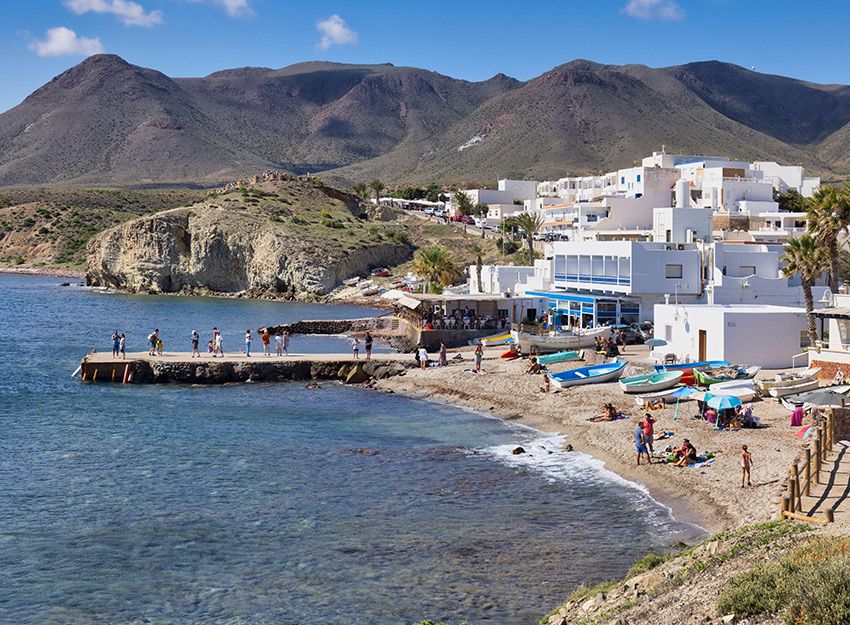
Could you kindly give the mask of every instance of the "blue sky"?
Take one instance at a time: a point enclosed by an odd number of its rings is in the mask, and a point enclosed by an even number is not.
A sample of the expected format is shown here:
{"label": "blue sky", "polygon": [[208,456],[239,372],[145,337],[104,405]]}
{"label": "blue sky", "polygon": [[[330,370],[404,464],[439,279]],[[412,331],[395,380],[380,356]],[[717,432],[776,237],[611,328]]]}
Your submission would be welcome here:
{"label": "blue sky", "polygon": [[641,63],[656,67],[709,59],[727,60],[749,68],[821,82],[850,83],[850,38],[845,31],[850,19],[850,2],[839,0],[595,0],[89,0],[0,0],[0,112],[16,105],[33,90],[97,50],[117,54],[132,63],[157,69],[171,76],[201,76],[220,69],[251,65],[277,67],[308,60],[412,65],[471,80],[481,80],[500,72],[526,80],[577,57],[608,63]]}

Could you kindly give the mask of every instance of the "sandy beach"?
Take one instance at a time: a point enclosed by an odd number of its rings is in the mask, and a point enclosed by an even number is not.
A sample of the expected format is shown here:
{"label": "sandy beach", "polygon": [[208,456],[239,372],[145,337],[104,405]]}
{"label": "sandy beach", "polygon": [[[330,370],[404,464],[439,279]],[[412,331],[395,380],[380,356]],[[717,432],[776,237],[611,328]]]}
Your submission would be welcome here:
{"label": "sandy beach", "polygon": [[[450,350],[449,358],[462,353],[465,360],[444,368],[412,369],[404,376],[376,382],[377,388],[435,401],[445,402],[490,414],[549,433],[561,433],[576,451],[586,453],[604,462],[606,467],[627,479],[645,485],[655,499],[671,508],[678,519],[697,524],[712,532],[776,518],[783,479],[802,446],[789,424],[790,412],[773,399],[753,401],[754,412],[766,428],[732,431],[716,430],[706,421],[692,417],[697,411],[696,401],[681,401],[678,418],[674,420],[674,404],[663,410],[654,411],[656,438],[661,431],[674,431],[672,439],[656,441],[655,450],[663,449],[668,445],[679,446],[686,437],[702,452],[713,451],[717,461],[703,468],[678,468],[667,464],[636,465],[632,434],[637,422],[646,412],[638,408],[632,396],[624,394],[615,382],[580,386],[554,393],[543,393],[543,375],[525,375],[526,360],[509,361],[499,358],[504,348],[486,349],[483,368],[487,375],[477,375],[467,370],[472,368],[472,349]],[[747,444],[753,456],[753,486],[742,489],[740,485],[740,453],[742,444]],[[601,415],[605,402],[610,402],[630,418],[609,422],[593,422],[588,419]],[[624,356],[638,369],[646,368],[647,347],[630,345]],[[554,372],[572,368],[584,363],[567,363],[550,367]]]}

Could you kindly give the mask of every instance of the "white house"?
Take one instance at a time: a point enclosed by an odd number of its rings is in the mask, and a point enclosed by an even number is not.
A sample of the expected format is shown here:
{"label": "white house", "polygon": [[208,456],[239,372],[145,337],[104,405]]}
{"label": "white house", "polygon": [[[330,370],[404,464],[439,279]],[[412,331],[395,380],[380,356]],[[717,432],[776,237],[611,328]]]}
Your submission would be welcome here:
{"label": "white house", "polygon": [[806,314],[803,308],[767,305],[698,305],[668,303],[655,305],[655,338],[668,342],[654,351],[655,355],[675,354],[680,362],[693,362],[709,360],[726,360],[733,364],[756,365],[771,369],[792,367],[795,355],[802,354],[808,343]]}
{"label": "white house", "polygon": [[770,182],[776,190],[782,193],[792,190],[796,191],[804,197],[810,197],[820,185],[820,177],[805,177],[803,166],[793,165],[780,165],[775,162],[757,161],[752,163],[752,168],[762,172],[764,179]]}

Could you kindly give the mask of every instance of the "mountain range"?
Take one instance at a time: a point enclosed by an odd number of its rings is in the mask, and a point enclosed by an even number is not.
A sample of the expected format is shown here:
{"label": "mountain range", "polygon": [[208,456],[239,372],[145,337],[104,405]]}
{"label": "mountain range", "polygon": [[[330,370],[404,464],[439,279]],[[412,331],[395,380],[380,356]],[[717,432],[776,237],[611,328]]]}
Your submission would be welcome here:
{"label": "mountain range", "polygon": [[799,164],[830,178],[850,174],[850,86],[816,84],[785,77],[759,73],[712,60],[665,68],[604,65],[583,60],[572,61],[525,82],[500,74],[481,82],[468,82],[418,68],[309,62],[278,69],[250,67],[220,71],[201,78],[172,78],[152,69],[135,66],[114,55],[95,55],[57,76],[0,117],[0,185],[217,183],[264,169],[318,173],[335,181],[380,178],[388,182],[491,182],[497,177],[550,178],[626,167],[665,144],[668,152],[699,153]]}

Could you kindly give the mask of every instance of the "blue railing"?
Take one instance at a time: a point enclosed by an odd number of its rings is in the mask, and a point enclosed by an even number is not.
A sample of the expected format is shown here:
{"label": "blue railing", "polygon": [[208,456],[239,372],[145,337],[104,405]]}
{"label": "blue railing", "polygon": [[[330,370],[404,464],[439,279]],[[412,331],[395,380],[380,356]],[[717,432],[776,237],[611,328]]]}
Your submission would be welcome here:
{"label": "blue railing", "polygon": [[594,276],[571,274],[560,274],[556,273],[554,276],[555,281],[570,282],[611,285],[630,286],[631,281],[629,277],[608,276]]}

